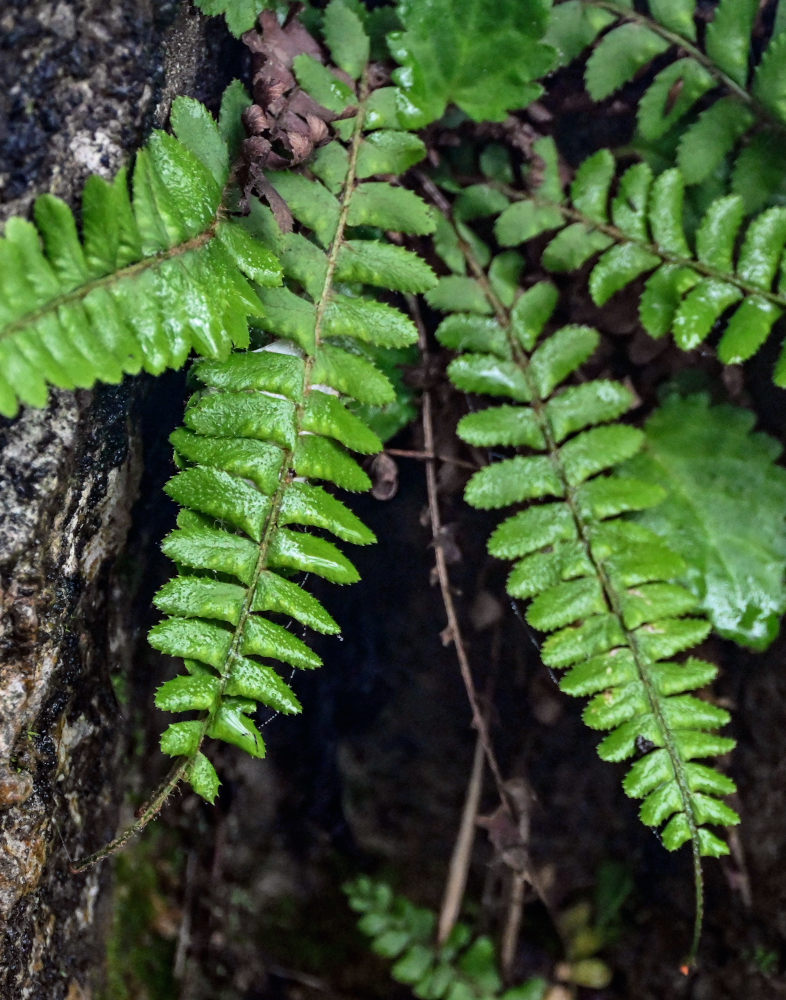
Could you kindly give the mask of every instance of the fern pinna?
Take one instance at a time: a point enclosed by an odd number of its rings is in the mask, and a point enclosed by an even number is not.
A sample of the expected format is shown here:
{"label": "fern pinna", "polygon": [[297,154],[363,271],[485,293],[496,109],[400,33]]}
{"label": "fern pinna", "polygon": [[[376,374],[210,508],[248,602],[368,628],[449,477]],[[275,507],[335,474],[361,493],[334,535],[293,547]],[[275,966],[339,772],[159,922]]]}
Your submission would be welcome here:
{"label": "fern pinna", "polygon": [[[678,345],[687,351],[698,346],[721,324],[722,332],[717,347],[719,359],[727,364],[740,363],[757,352],[786,308],[786,255],[786,208],[768,208],[744,225],[744,205],[739,195],[725,195],[709,203],[692,235],[686,234],[684,183],[678,169],[666,170],[655,178],[647,163],[634,164],[617,177],[614,156],[606,149],[594,154],[578,168],[567,198],[559,179],[556,151],[552,140],[540,140],[535,147],[546,167],[528,196],[511,204],[496,221],[496,235],[502,245],[513,245],[558,229],[543,251],[542,264],[553,272],[574,271],[597,257],[589,273],[589,292],[598,306],[645,274],[638,315],[646,331],[655,338],[672,332]],[[773,379],[778,386],[786,385],[786,348],[777,359]]]}
{"label": "fern pinna", "polygon": [[660,488],[618,473],[616,468],[640,449],[642,432],[618,421],[634,402],[627,387],[608,380],[564,384],[596,350],[600,336],[588,326],[566,326],[543,336],[558,300],[557,288],[543,281],[520,293],[514,282],[522,260],[509,250],[492,259],[489,250],[467,226],[468,218],[499,210],[500,193],[479,186],[456,199],[456,238],[463,255],[443,254],[453,270],[427,298],[449,314],[437,329],[441,343],[459,354],[447,369],[452,381],[463,392],[502,398],[505,402],[466,415],[459,424],[458,434],[474,447],[521,449],[472,475],[464,496],[471,505],[485,510],[524,506],[502,522],[490,537],[491,554],[516,561],[506,585],[512,597],[528,601],[527,622],[545,635],[540,655],[548,667],[566,671],[559,685],[569,694],[592,697],[582,716],[590,728],[609,731],[597,748],[604,761],[636,759],[623,781],[626,793],[642,800],[640,815],[646,825],[662,826],[662,843],[671,851],[688,842],[692,845],[697,896],[696,948],[702,912],[701,856],[727,854],[727,844],[708,826],[737,823],[739,817],[720,799],[734,790],[733,781],[697,759],[729,752],[734,742],[715,731],[728,721],[728,712],[688,693],[712,681],[716,666],[694,657],[678,662],[672,658],[702,641],[710,630],[705,619],[694,614],[696,599],[673,579],[682,571],[682,560],[652,532],[623,516],[659,502]]}
{"label": "fern pinna", "polygon": [[[123,375],[183,366],[192,350],[205,357],[226,357],[231,348],[249,345],[246,316],[257,310],[256,297],[248,279],[264,285],[281,282],[278,260],[223,211],[222,196],[230,174],[230,156],[226,140],[232,127],[229,108],[220,127],[198,102],[180,97],[173,106],[172,125],[182,140],[158,131],[136,156],[130,195],[125,168],[110,183],[95,175],[86,182],[83,197],[81,242],[72,213],[63,201],[46,193],[35,202],[35,225],[19,217],[8,220],[0,247],[0,414],[14,416],[20,403],[44,406],[50,384],[63,388],[90,387],[97,381],[119,382]],[[189,140],[198,133],[204,160],[192,151]]]}
{"label": "fern pinna", "polygon": [[746,210],[752,213],[785,192],[782,165],[786,139],[786,7],[779,1],[771,21],[759,0],[719,0],[706,24],[707,12],[694,0],[652,0],[635,6],[632,0],[568,0],[555,6],[546,40],[557,48],[561,65],[567,64],[593,46],[586,63],[585,83],[590,96],[598,102],[611,96],[657,60],[660,67],[667,54],[678,56],[656,72],[639,101],[637,115],[638,140],[643,149],[674,159],[687,183],[715,185],[728,172],[732,190],[744,199]]}
{"label": "fern pinna", "polygon": [[[282,713],[298,711],[298,700],[273,664],[309,669],[320,664],[318,656],[267,614],[281,614],[320,632],[335,633],[339,626],[290,576],[309,571],[340,584],[358,579],[354,567],[333,543],[310,529],[356,544],[370,543],[374,536],[333,494],[308,480],[322,480],[347,490],[366,490],[371,482],[348,451],[366,454],[380,450],[380,440],[347,406],[348,399],[378,405],[393,400],[393,388],[363,350],[408,345],[418,338],[412,322],[392,306],[361,293],[361,286],[375,285],[392,290],[423,291],[434,283],[432,272],[414,254],[376,239],[395,217],[398,230],[422,232],[433,226],[429,212],[417,197],[388,183],[364,180],[378,173],[393,174],[423,148],[414,137],[390,127],[367,81],[368,39],[359,18],[338,0],[333,0],[326,17],[326,33],[343,74],[341,79],[311,55],[294,58],[295,73],[318,100],[350,102],[354,113],[340,124],[345,142],[331,144],[314,162],[311,176],[287,171],[267,175],[300,225],[299,232],[282,232],[271,210],[257,202],[243,224],[282,261],[285,285],[258,289],[256,349],[221,361],[198,361],[193,370],[202,386],[186,409],[185,426],[171,436],[181,470],[166,489],[182,507],[177,528],[163,543],[180,573],[157,594],[156,605],[169,617],[153,628],[149,639],[156,648],[184,660],[187,672],[165,683],[156,694],[159,709],[198,713],[197,717],[172,723],[162,737],[162,750],[180,760],[179,771],[205,799],[214,800],[219,785],[215,770],[201,749],[206,736],[238,745],[254,756],[264,755],[264,742],[251,717],[261,704]],[[330,25],[340,26],[341,38],[332,36]]]}

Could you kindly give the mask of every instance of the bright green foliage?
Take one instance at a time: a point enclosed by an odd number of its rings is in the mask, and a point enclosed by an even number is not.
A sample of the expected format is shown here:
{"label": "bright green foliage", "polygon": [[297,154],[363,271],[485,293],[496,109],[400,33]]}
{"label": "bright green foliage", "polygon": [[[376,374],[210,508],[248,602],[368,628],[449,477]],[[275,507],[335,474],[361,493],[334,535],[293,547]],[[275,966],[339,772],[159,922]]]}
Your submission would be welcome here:
{"label": "bright green foliage", "polygon": [[207,16],[224,15],[229,30],[237,37],[254,27],[257,17],[263,9],[276,7],[274,0],[194,0],[195,5]]}
{"label": "bright green foliage", "polygon": [[221,219],[220,204],[229,169],[228,150],[216,123],[199,103],[180,97],[173,106],[173,124],[180,140],[158,132],[137,155],[130,194],[125,169],[110,183],[96,176],[89,178],[83,194],[81,242],[72,213],[62,201],[48,194],[37,199],[34,225],[17,217],[8,221],[0,247],[0,414],[14,415],[19,403],[45,405],[48,384],[68,388],[92,386],[96,381],[119,382],[125,373],[156,372],[183,365],[192,349],[207,357],[225,357],[233,346],[248,345],[247,316],[257,313],[259,304],[248,279],[267,286],[281,282],[279,262],[232,219]]}
{"label": "bright green foliage", "polygon": [[[571,374],[595,351],[599,335],[588,327],[564,327],[547,336],[543,333],[559,298],[553,285],[540,282],[518,296],[510,308],[492,290],[486,292],[494,318],[474,313],[452,313],[436,332],[444,344],[460,354],[449,366],[450,379],[462,390],[501,398],[504,402],[464,416],[457,431],[469,443],[493,448],[516,445],[523,451],[493,463],[471,476],[464,498],[476,508],[495,509],[523,505],[497,527],[488,544],[492,554],[515,562],[507,584],[510,595],[529,602],[526,617],[531,626],[545,634],[541,654],[546,666],[566,671],[560,686],[569,694],[592,697],[583,715],[590,728],[609,731],[598,747],[601,758],[612,761],[636,758],[623,784],[628,795],[643,799],[640,818],[650,826],[665,824],[661,838],[670,851],[691,842],[699,881],[698,856],[725,854],[729,848],[708,826],[738,822],[736,814],[720,798],[734,789],[731,780],[695,759],[727,752],[734,743],[714,732],[728,721],[728,713],[687,693],[710,682],[717,668],[697,659],[673,659],[706,638],[710,625],[695,614],[696,598],[675,580],[685,571],[684,561],[656,534],[622,515],[652,507],[664,496],[657,486],[621,473],[620,466],[640,449],[643,434],[617,421],[633,404],[625,387],[604,380],[568,385]],[[679,235],[663,225],[663,239],[676,240]],[[496,229],[504,228],[504,217],[525,202],[504,210]]]}
{"label": "bright green foliage", "polygon": [[393,75],[402,92],[399,107],[403,120],[411,127],[422,127],[444,114],[447,103],[454,103],[475,120],[503,120],[508,111],[523,108],[542,93],[542,87],[534,81],[552,68],[555,57],[554,49],[540,41],[546,27],[552,0],[464,0],[459,4],[446,0],[399,0],[397,10],[405,30],[388,35],[391,53],[401,66]]}
{"label": "bright green foliage", "polygon": [[728,405],[711,407],[705,395],[671,396],[646,424],[644,449],[624,467],[624,473],[665,488],[667,496],[663,503],[638,515],[638,521],[663,538],[673,539],[687,565],[679,580],[697,597],[700,606],[720,634],[755,649],[765,649],[775,639],[786,604],[783,569],[786,558],[786,471],[775,464],[781,449],[775,440],[762,433],[751,434],[755,416],[749,411]]}
{"label": "bright green foliage", "polygon": [[[591,298],[600,306],[641,276],[648,275],[638,308],[642,325],[654,338],[672,332],[679,347],[689,351],[704,341],[720,320],[724,325],[717,352],[724,364],[740,363],[757,352],[786,308],[786,274],[784,250],[786,243],[786,208],[769,208],[744,225],[744,204],[738,195],[723,196],[709,203],[693,236],[687,236],[683,210],[684,185],[680,172],[673,168],[656,177],[644,162],[628,168],[615,183],[615,160],[609,150],[602,150],[580,165],[567,198],[560,192],[555,199],[556,162],[552,140],[542,140],[538,149],[549,157],[546,178],[530,199],[512,204],[498,218],[496,233],[502,245],[515,245],[549,230],[560,229],[544,250],[543,264],[554,272],[575,270],[597,256],[588,280]],[[775,363],[775,384],[786,385],[786,350]]]}
{"label": "bright green foliage", "polygon": [[649,0],[649,17],[629,4],[599,2],[595,0],[569,0],[556,6],[545,40],[559,49],[561,64],[566,64],[595,44],[587,62],[585,80],[590,95],[597,101],[607,98],[649,67],[654,59],[670,51],[680,56],[654,76],[638,105],[638,134],[649,145],[665,138],[667,151],[677,146],[677,163],[687,184],[700,184],[722,169],[742,138],[756,123],[759,131],[740,153],[731,172],[732,190],[741,196],[748,212],[756,211],[784,190],[782,165],[786,139],[786,36],[781,19],[776,19],[775,30],[754,67],[750,65],[759,47],[753,36],[759,3],[755,0],[721,0],[704,35],[704,52],[698,46],[695,0]]}
{"label": "bright green foliage", "polygon": [[[188,403],[183,427],[171,436],[180,470],[166,490],[182,507],[177,528],[164,542],[164,551],[178,564],[178,576],[159,591],[154,603],[169,617],[153,628],[149,639],[157,649],[184,660],[187,673],[164,683],[155,701],[164,710],[199,714],[171,725],[161,738],[163,752],[189,760],[187,778],[198,793],[212,801],[219,785],[215,772],[201,749],[205,737],[231,742],[255,756],[264,755],[264,742],[252,717],[260,705],[278,712],[298,712],[298,700],[275,666],[313,668],[321,662],[305,643],[267,616],[276,614],[325,633],[339,628],[319,603],[289,577],[310,572],[340,584],[357,580],[356,570],[334,543],[309,528],[358,545],[374,541],[371,533],[334,495],[309,480],[320,480],[347,490],[368,490],[371,481],[349,452],[372,453],[382,448],[380,440],[347,405],[352,402],[376,406],[395,402],[394,389],[372,360],[380,348],[403,348],[418,340],[414,324],[391,305],[375,299],[366,288],[423,292],[435,283],[433,273],[413,252],[376,240],[376,226],[388,225],[399,204],[404,207],[397,229],[424,232],[433,226],[429,212],[416,196],[381,181],[358,179],[397,172],[402,150],[421,150],[406,133],[391,128],[366,130],[366,109],[371,100],[364,75],[370,47],[359,20],[340,0],[333,0],[324,17],[336,35],[342,67],[359,76],[349,96],[358,113],[347,123],[346,145],[334,144],[330,161],[317,157],[313,179],[291,171],[269,175],[300,227],[283,234],[270,210],[257,202],[239,230],[245,242],[282,261],[285,285],[259,288],[255,312],[263,329],[261,348],[220,361],[199,360],[192,370],[203,387]],[[317,62],[299,56],[295,66],[308,78]],[[326,78],[318,74],[316,85],[324,90]]]}
{"label": "bright green foliage", "polygon": [[361,915],[358,928],[370,938],[372,951],[394,962],[390,973],[396,981],[412,987],[413,995],[424,1000],[543,1000],[548,987],[546,981],[538,977],[504,990],[497,967],[496,952],[493,942],[486,936],[473,937],[470,926],[458,922],[443,946],[437,947],[434,942],[436,919],[431,911],[414,905],[404,897],[395,895],[387,884],[362,877],[344,886],[350,907]]}
{"label": "bright green foliage", "polygon": [[[168,616],[150,632],[150,643],[166,654],[184,659],[188,673],[166,682],[156,694],[159,709],[205,713],[201,718],[171,724],[162,738],[162,750],[174,756],[196,756],[205,735],[235,744],[255,756],[264,756],[264,741],[250,716],[260,704],[285,714],[300,710],[297,698],[269,661],[300,668],[318,667],[320,660],[304,643],[266,615],[279,613],[320,632],[335,633],[339,628],[319,603],[288,577],[292,572],[312,572],[342,584],[358,579],[353,566],[331,541],[293,528],[317,527],[356,544],[370,543],[374,537],[342,503],[319,486],[293,479],[294,475],[337,481],[351,488],[368,488],[368,479],[346,450],[374,451],[378,444],[373,434],[355,422],[338,398],[307,386],[307,362],[301,357],[273,349],[237,354],[222,362],[197,362],[193,372],[205,387],[190,400],[184,427],[171,436],[182,469],[166,489],[182,507],[177,529],[164,541],[164,550],[178,565],[181,573],[158,592],[155,605]],[[199,793],[212,801],[218,784],[206,758],[201,773],[188,779]]]}

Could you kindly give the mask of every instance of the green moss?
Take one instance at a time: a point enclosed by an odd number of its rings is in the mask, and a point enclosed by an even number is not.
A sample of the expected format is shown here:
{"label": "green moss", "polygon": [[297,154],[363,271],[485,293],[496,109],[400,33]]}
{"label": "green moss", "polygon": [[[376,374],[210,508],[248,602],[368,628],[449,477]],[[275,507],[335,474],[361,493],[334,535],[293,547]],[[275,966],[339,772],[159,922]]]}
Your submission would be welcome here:
{"label": "green moss", "polygon": [[177,915],[173,909],[171,889],[177,866],[169,859],[164,841],[167,833],[152,828],[145,838],[138,841],[117,859],[113,919],[107,949],[106,985],[98,1000],[170,1000],[177,993],[172,971],[176,940]]}

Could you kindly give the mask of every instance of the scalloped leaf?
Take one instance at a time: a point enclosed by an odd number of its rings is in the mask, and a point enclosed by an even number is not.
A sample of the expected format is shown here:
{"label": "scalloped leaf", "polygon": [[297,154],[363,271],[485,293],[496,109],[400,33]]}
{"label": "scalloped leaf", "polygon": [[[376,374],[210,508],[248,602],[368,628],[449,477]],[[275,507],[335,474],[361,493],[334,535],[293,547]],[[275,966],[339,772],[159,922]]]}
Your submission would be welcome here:
{"label": "scalloped leaf", "polygon": [[427,4],[414,0],[400,0],[396,8],[405,30],[388,35],[390,51],[402,67],[392,75],[403,91],[399,112],[409,127],[420,128],[440,117],[449,103],[454,103],[475,120],[502,121],[508,111],[524,107],[540,95],[542,88],[534,81],[552,68],[555,54],[553,49],[539,40],[546,29],[550,3],[544,0],[465,0],[460,7],[448,0],[434,0]]}
{"label": "scalloped leaf", "polygon": [[786,609],[784,570],[786,563],[786,472],[775,463],[781,449],[773,439],[759,432],[752,435],[753,417],[748,411],[726,405],[711,407],[706,396],[698,395],[681,398],[673,395],[647,423],[645,449],[627,464],[626,472],[665,488],[667,498],[658,506],[636,517],[662,537],[678,538],[688,567],[681,577],[721,635],[758,650],[766,649],[778,635],[780,618]]}

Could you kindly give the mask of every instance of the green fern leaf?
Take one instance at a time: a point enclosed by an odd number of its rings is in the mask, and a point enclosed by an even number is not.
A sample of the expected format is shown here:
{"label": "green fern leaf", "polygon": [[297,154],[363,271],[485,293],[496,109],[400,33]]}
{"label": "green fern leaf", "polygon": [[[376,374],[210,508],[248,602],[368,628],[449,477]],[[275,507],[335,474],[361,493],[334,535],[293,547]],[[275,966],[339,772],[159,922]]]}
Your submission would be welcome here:
{"label": "green fern leaf", "polygon": [[218,185],[223,186],[227,179],[230,165],[227,144],[220,132],[218,124],[203,105],[195,100],[183,97],[177,100],[173,105],[170,119],[172,128],[179,141],[188,149],[207,167]]}
{"label": "green fern leaf", "polygon": [[[638,130],[643,138],[652,141],[660,138],[685,116],[701,97],[715,86],[716,82],[708,70],[692,59],[681,59],[671,64],[659,73],[640,101],[637,113]],[[673,87],[678,85],[680,89],[676,100],[670,102],[669,97]]]}
{"label": "green fern leaf", "polygon": [[[350,86],[333,71],[309,54],[300,54],[293,60],[293,65],[299,85],[306,90],[323,106],[337,113],[342,112],[353,100],[353,92]],[[346,131],[340,123],[337,127],[340,135]],[[341,0],[335,0],[339,5]]]}
{"label": "green fern leaf", "polygon": [[[751,434],[753,416],[747,411],[727,406],[710,407],[706,396],[673,397],[647,422],[645,449],[624,468],[632,474],[666,489],[667,499],[657,507],[640,515],[641,522],[662,537],[679,537],[687,566],[679,579],[693,594],[719,634],[756,649],[766,649],[777,636],[780,618],[786,608],[786,590],[783,583],[783,566],[786,559],[786,530],[782,516],[786,500],[786,473],[775,464],[780,449],[774,440],[761,433]],[[755,498],[755,512],[752,517],[751,498]]]}
{"label": "green fern leaf", "polygon": [[362,179],[382,174],[402,174],[425,157],[426,149],[421,140],[410,133],[388,129],[379,129],[369,133],[359,147],[357,165],[357,176]]}
{"label": "green fern leaf", "polygon": [[543,40],[557,51],[557,63],[555,68],[565,66],[580,56],[595,40],[604,29],[614,23],[616,19],[614,13],[587,4],[581,0],[568,0],[553,7],[546,33]]}
{"label": "green fern leaf", "polygon": [[[528,200],[511,204],[498,217],[494,233],[503,245],[513,245],[545,230],[559,230],[546,246],[541,260],[550,270],[567,271],[583,265],[601,251],[589,274],[589,292],[598,306],[642,276],[647,275],[640,306],[641,322],[653,337],[672,331],[678,345],[687,351],[702,343],[720,320],[725,324],[718,354],[725,363],[738,363],[752,356],[762,345],[786,307],[786,289],[781,278],[786,246],[786,210],[772,208],[751,219],[741,236],[745,207],[742,197],[731,195],[710,202],[691,241],[687,239],[683,205],[684,183],[678,170],[667,170],[655,179],[647,164],[635,164],[620,176],[616,193],[612,193],[612,163],[609,151],[601,151],[580,166],[571,188],[572,204],[543,193],[546,185],[535,189]],[[775,373],[776,384],[783,384],[785,363],[779,359]],[[525,223],[536,215],[544,224],[533,228]],[[540,153],[550,140],[540,140]]]}
{"label": "green fern leaf", "polygon": [[698,117],[697,121],[684,131],[680,139],[677,156],[678,165],[687,183],[694,184],[704,181],[721,165],[739,140],[749,129],[754,121],[754,114],[733,97],[723,97],[713,104]]}
{"label": "green fern leaf", "polygon": [[258,15],[262,10],[274,6],[269,0],[195,0],[195,4],[204,14],[211,16],[224,15],[229,29],[236,37],[253,28]]}
{"label": "green fern leaf", "polygon": [[13,416],[20,402],[45,405],[48,385],[89,388],[96,380],[118,382],[124,374],[146,370],[154,373],[183,364],[192,348],[206,356],[225,357],[232,347],[248,344],[246,317],[257,312],[256,297],[247,278],[266,285],[280,283],[281,270],[276,257],[245,234],[236,221],[219,220],[222,189],[228,174],[228,153],[215,123],[198,103],[181,98],[173,105],[173,117],[186,142],[158,132],[138,155],[133,174],[133,199],[130,195],[123,170],[112,184],[93,177],[84,188],[81,244],[73,217],[66,205],[50,195],[41,196],[35,207],[36,226],[11,218],[0,243],[0,412]]}
{"label": "green fern leaf", "polygon": [[773,38],[765,52],[757,68],[753,83],[753,92],[765,106],[775,113],[782,122],[786,122],[786,35],[782,34]]}
{"label": "green fern leaf", "polygon": [[[491,553],[516,561],[508,582],[510,595],[531,600],[526,613],[530,625],[546,634],[540,652],[546,665],[566,672],[564,684],[568,692],[594,695],[583,713],[588,726],[609,732],[598,748],[604,759],[624,760],[635,755],[639,736],[653,746],[649,753],[662,753],[666,768],[646,791],[633,776],[625,790],[643,799],[642,821],[663,826],[663,842],[670,850],[690,841],[697,885],[697,935],[702,914],[700,856],[728,850],[706,824],[737,822],[736,814],[718,800],[718,794],[691,785],[687,768],[694,758],[710,752],[701,738],[727,722],[727,713],[687,694],[697,671],[685,673],[685,687],[673,680],[682,668],[672,659],[705,639],[711,625],[695,613],[696,597],[680,582],[686,563],[660,540],[676,536],[673,531],[652,531],[619,515],[649,507],[664,497],[658,482],[636,472],[635,459],[644,438],[638,429],[614,422],[633,402],[626,389],[604,381],[565,385],[598,344],[597,332],[585,327],[566,327],[544,335],[557,300],[556,290],[542,282],[521,295],[510,309],[493,300],[495,321],[450,315],[436,333],[444,343],[463,351],[448,369],[458,389],[508,398],[507,403],[464,417],[458,432],[470,442],[496,447],[522,442],[526,452],[493,462],[470,477],[464,496],[471,505],[488,510],[535,502],[504,520],[488,543]],[[688,250],[681,222],[681,187],[677,173],[661,175],[649,204],[650,177],[638,169],[626,186],[621,185],[612,211],[639,230],[642,214],[661,245],[676,253]],[[595,216],[584,223],[588,228],[608,211],[591,191],[592,183],[610,184],[607,156],[602,155],[580,172],[574,190]],[[514,412],[520,412],[520,437],[515,428]],[[731,788],[721,776],[713,788]],[[479,273],[478,261],[470,260],[472,272]],[[498,220],[495,233],[508,233]]]}
{"label": "green fern leaf", "polygon": [[688,39],[695,40],[696,36],[696,28],[694,19],[696,11],[696,0],[649,0],[649,6],[654,19],[668,29]]}
{"label": "green fern leaf", "polygon": [[212,764],[200,751],[194,755],[189,757],[189,762],[186,774],[186,778],[196,792],[210,804],[214,803],[220,784],[216,771]]}
{"label": "green fern leaf", "polygon": [[233,80],[223,93],[219,113],[219,131],[227,148],[230,162],[234,162],[240,153],[241,147],[246,135],[242,120],[242,113],[253,103],[244,85],[238,80]]}
{"label": "green fern leaf", "polygon": [[[418,340],[415,325],[397,309],[368,295],[369,286],[391,291],[420,292],[437,281],[429,267],[409,251],[347,229],[395,219],[402,208],[401,230],[428,231],[433,225],[428,209],[416,195],[376,180],[358,184],[361,174],[392,173],[423,151],[420,141],[405,133],[366,129],[368,39],[359,16],[340,0],[333,0],[326,12],[326,29],[344,72],[343,80],[306,56],[296,59],[301,82],[331,88],[331,100],[348,97],[355,113],[342,124],[347,146],[312,176],[283,170],[270,177],[301,229],[284,235],[270,209],[257,205],[240,225],[217,224],[218,243],[244,273],[263,280],[268,256],[279,256],[287,285],[259,288],[253,315],[265,332],[255,333],[255,350],[218,360],[199,360],[192,373],[202,387],[187,405],[183,427],[171,435],[180,470],[165,489],[183,508],[163,550],[178,564],[178,576],[159,591],[155,605],[168,617],[152,629],[149,642],[157,649],[184,660],[186,673],[160,687],[156,703],[166,711],[199,713],[197,718],[169,727],[162,740],[162,750],[182,758],[179,770],[201,794],[214,795],[216,786],[200,759],[205,739],[223,740],[261,757],[266,749],[252,717],[260,705],[286,714],[299,711],[299,701],[274,664],[310,670],[322,662],[304,642],[267,617],[269,613],[286,614],[312,629],[335,634],[336,622],[290,576],[301,571],[341,584],[358,580],[356,568],[324,533],[351,544],[369,544],[375,537],[335,495],[309,478],[353,490],[369,488],[369,478],[347,451],[375,452],[382,446],[378,438],[349,408],[351,402],[380,405],[396,400],[390,381],[371,361],[371,350],[410,345]],[[176,125],[195,151],[215,166],[218,130],[187,104]],[[350,85],[347,75],[361,77]]]}
{"label": "green fern leaf", "polygon": [[411,191],[387,183],[367,182],[358,186],[350,206],[348,221],[349,226],[367,225],[414,235],[425,235],[434,232],[435,223],[433,214],[421,199]]}
{"label": "green fern leaf", "polygon": [[783,195],[786,184],[782,167],[783,147],[783,140],[769,132],[761,132],[753,137],[740,153],[736,160],[732,171],[731,184],[732,190],[744,199],[747,213],[752,213],[760,210],[767,204]]}
{"label": "green fern leaf", "polygon": [[[264,755],[264,744],[248,714],[260,703],[280,712],[299,711],[297,699],[274,670],[254,657],[282,661],[298,668],[318,667],[320,661],[303,642],[263,616],[268,611],[285,612],[322,631],[334,632],[337,626],[315,600],[279,573],[301,567],[340,582],[357,579],[356,571],[331,543],[284,527],[294,525],[327,529],[343,539],[364,545],[374,537],[346,507],[319,487],[287,480],[287,471],[294,462],[295,442],[305,423],[294,404],[303,394],[305,366],[299,358],[263,351],[218,363],[201,363],[194,370],[209,388],[193,400],[186,413],[188,431],[177,431],[172,438],[184,461],[197,462],[179,473],[167,487],[170,496],[202,517],[181,515],[180,525],[163,546],[179,565],[190,570],[164,586],[155,599],[157,605],[168,617],[150,632],[150,642],[162,652],[185,659],[191,672],[166,683],[157,694],[157,705],[166,711],[202,711],[197,750],[205,736],[230,742],[257,756]],[[161,745],[167,751],[182,746],[170,732]],[[220,571],[225,579],[191,575],[195,571]],[[270,390],[289,390],[292,400],[269,395]],[[195,744],[191,733],[185,757],[193,758]]]}
{"label": "green fern leaf", "polygon": [[325,41],[330,49],[336,65],[354,79],[359,79],[369,60],[370,40],[358,15],[338,0],[334,0],[328,6],[324,14],[323,30]]}
{"label": "green fern leaf", "polygon": [[707,27],[705,43],[708,56],[737,83],[744,85],[747,79],[750,54],[750,42],[754,20],[759,6],[757,0],[720,0],[713,19]]}
{"label": "green fern leaf", "polygon": [[669,43],[655,32],[640,24],[628,23],[614,29],[605,35],[593,51],[587,63],[585,83],[593,100],[600,101],[611,95],[631,79],[657,56],[668,49]]}
{"label": "green fern leaf", "polygon": [[338,280],[381,287],[404,292],[425,292],[436,284],[436,279],[430,267],[417,255],[401,247],[368,240],[348,240],[343,243],[336,261],[336,276]]}

